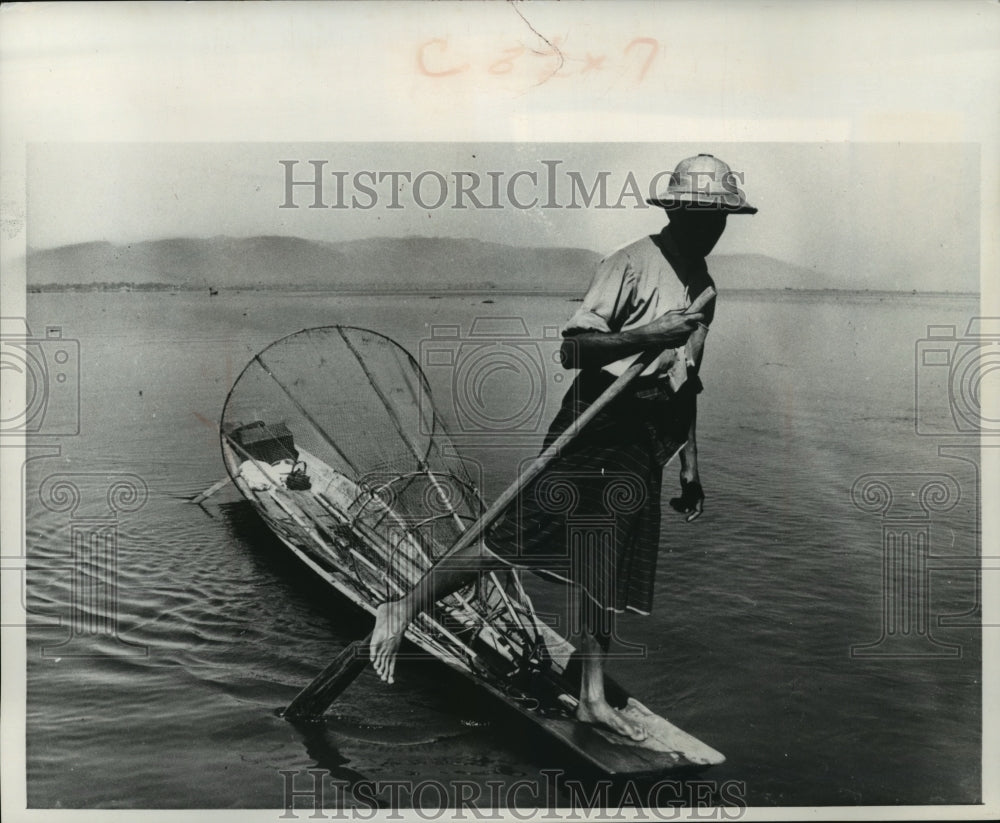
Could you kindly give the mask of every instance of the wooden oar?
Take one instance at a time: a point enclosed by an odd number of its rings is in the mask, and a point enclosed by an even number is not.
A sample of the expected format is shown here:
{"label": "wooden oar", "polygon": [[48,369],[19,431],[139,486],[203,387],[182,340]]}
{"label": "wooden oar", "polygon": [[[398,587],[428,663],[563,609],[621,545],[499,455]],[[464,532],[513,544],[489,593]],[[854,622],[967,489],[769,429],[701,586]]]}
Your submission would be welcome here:
{"label": "wooden oar", "polygon": [[[460,537],[438,562],[443,562],[477,542],[486,530],[517,497],[521,490],[550,465],[587,424],[624,391],[663,352],[651,349],[644,352],[529,466]],[[370,633],[365,639],[353,642],[309,684],[295,697],[283,713],[286,718],[303,718],[319,716],[369,663],[369,647],[372,637]],[[716,294],[716,290],[709,285],[684,313],[697,314]]]}
{"label": "wooden oar", "polygon": [[204,491],[189,500],[193,504],[199,505],[226,485],[231,482],[231,477],[227,477],[214,484]]}

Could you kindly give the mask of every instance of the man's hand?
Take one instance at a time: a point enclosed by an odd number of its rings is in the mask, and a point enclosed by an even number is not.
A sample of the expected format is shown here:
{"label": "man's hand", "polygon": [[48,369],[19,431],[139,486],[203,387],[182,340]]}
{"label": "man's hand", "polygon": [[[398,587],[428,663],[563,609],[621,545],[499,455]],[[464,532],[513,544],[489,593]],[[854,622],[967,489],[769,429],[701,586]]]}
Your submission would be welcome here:
{"label": "man's hand", "polygon": [[702,487],[698,480],[689,481],[681,477],[681,496],[673,498],[669,501],[672,508],[681,513],[687,515],[686,522],[691,522],[701,516],[704,506],[704,495]]}
{"label": "man's hand", "polygon": [[696,313],[687,314],[682,311],[675,310],[668,312],[636,330],[640,332],[648,343],[667,348],[676,348],[684,344],[696,329],[704,318],[704,314]]}
{"label": "man's hand", "polygon": [[576,333],[564,339],[560,353],[563,367],[569,369],[602,367],[607,364],[649,349],[677,348],[685,343],[705,316],[697,312],[689,314],[676,310],[668,312],[650,323],[624,332],[586,332]]}

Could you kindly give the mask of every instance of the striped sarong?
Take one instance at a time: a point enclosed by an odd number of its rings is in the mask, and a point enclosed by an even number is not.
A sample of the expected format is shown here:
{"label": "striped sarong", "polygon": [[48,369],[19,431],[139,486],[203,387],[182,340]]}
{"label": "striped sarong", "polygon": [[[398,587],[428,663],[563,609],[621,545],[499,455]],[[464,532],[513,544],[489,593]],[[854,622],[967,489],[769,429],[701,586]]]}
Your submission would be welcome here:
{"label": "striped sarong", "polygon": [[[699,382],[693,373],[678,393],[671,395],[666,380],[640,381],[615,400],[591,421],[540,476],[526,487],[486,535],[486,546],[503,558],[547,578],[577,583],[595,606],[618,613],[626,609],[647,615],[651,610],[659,543],[661,482],[664,465],[686,441]],[[551,444],[615,379],[604,371],[582,371],[567,392],[547,434],[543,448]]]}

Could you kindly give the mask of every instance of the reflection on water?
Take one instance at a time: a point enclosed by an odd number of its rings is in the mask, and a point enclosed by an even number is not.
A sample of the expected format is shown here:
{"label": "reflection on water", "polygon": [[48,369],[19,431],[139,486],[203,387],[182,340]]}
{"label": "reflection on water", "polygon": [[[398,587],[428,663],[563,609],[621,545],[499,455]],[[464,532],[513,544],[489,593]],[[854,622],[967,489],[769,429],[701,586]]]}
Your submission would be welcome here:
{"label": "reflection on water", "polygon": [[[62,456],[35,460],[28,469],[28,796],[31,807],[282,807],[283,770],[320,768],[348,787],[363,779],[539,780],[545,767],[580,768],[464,680],[432,662],[405,662],[393,688],[364,673],[321,723],[295,728],[274,714],[345,645],[368,630],[368,617],[336,598],[295,564],[254,513],[228,487],[200,508],[184,501],[223,476],[216,424],[227,390],[251,354],[276,337],[309,325],[344,323],[377,328],[418,356],[436,324],[458,325],[464,334],[475,316],[521,317],[544,350],[543,326],[560,324],[575,306],[563,298],[401,298],[230,293],[209,302],[194,295],[137,294],[31,295],[31,327],[62,324],[64,335],[81,341],[81,435],[61,440]],[[974,300],[938,297],[723,295],[707,347],[699,421],[702,474],[708,497],[705,516],[688,526],[665,510],[654,614],[622,619],[620,636],[645,647],[645,655],[616,661],[616,673],[646,704],[726,754],[729,761],[708,776],[744,782],[752,804],[975,803],[980,785],[980,636],[976,628],[937,625],[937,616],[966,612],[976,597],[969,571],[932,572],[929,602],[935,637],[962,648],[961,658],[852,659],[850,646],[876,641],[882,628],[882,519],[853,505],[850,488],[865,473],[944,472],[962,487],[962,500],[929,522],[932,556],[967,557],[975,554],[975,467],[937,454],[938,441],[914,434],[915,347],[930,323],[962,326],[978,309]],[[485,443],[466,427],[462,455],[479,464],[487,497],[495,496],[537,447],[528,437]],[[143,479],[149,498],[134,511],[110,512],[99,484],[124,471]],[[77,509],[55,511],[40,504],[39,487],[56,472],[86,474]],[[98,522],[114,563],[73,564],[73,537]],[[462,426],[450,374],[428,370],[448,424]],[[540,610],[558,612],[562,591],[534,580],[530,588]],[[119,634],[85,634],[69,619],[73,609]],[[548,421],[565,384],[551,379],[540,398]],[[675,495],[676,467],[667,468],[663,493]]]}

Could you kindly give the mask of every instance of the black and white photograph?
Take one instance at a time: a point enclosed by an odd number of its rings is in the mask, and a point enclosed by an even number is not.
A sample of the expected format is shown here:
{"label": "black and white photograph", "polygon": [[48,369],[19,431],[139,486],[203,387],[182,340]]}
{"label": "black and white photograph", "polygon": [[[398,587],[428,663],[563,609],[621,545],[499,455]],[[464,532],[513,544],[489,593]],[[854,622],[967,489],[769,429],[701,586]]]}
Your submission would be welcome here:
{"label": "black and white photograph", "polygon": [[996,521],[992,513],[1000,437],[1000,308],[997,298],[999,7],[970,3],[150,3],[11,4],[0,10],[0,124],[3,140],[2,295],[3,805],[8,820],[161,810],[172,818],[462,820],[887,819],[996,817]]}

